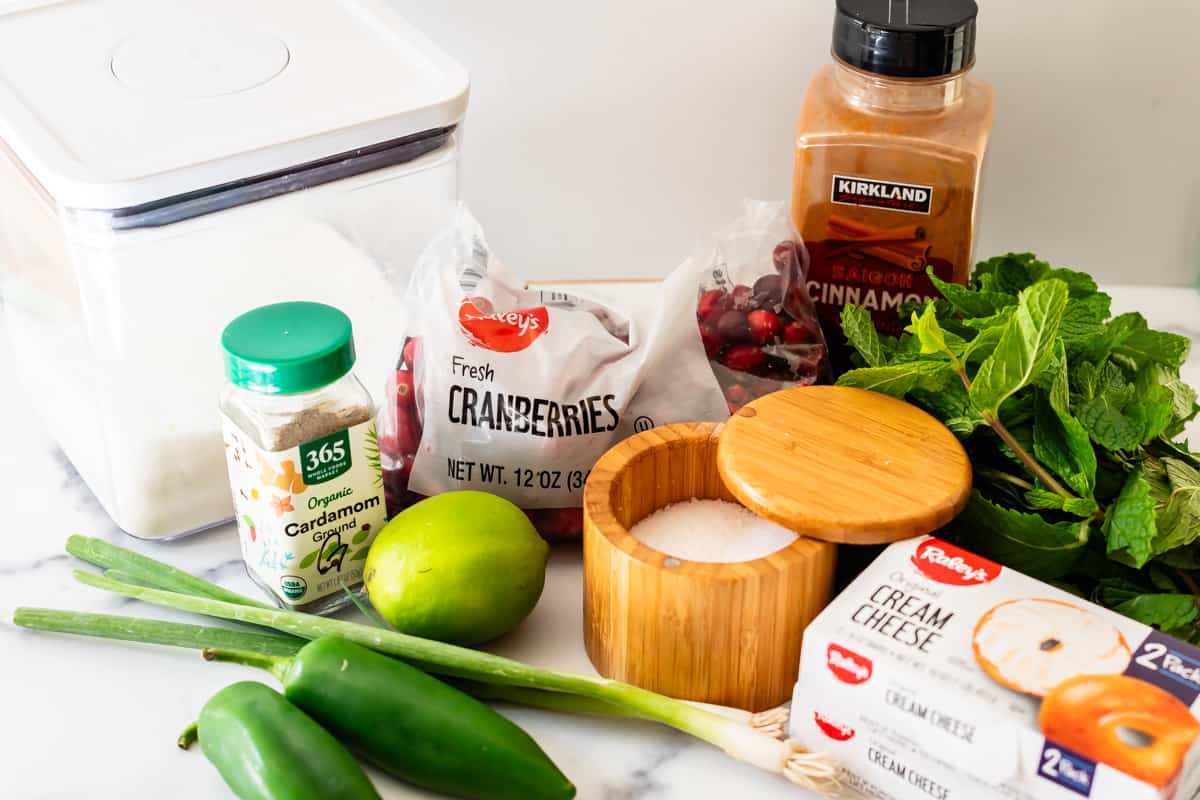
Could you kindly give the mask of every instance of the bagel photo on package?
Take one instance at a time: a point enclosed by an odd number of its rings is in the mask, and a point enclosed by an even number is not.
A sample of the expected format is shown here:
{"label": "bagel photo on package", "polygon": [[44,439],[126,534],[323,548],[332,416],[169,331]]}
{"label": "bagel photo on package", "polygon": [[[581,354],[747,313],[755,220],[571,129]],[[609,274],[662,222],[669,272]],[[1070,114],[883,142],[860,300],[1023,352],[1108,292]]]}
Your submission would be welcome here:
{"label": "bagel photo on package", "polygon": [[892,800],[1064,800],[1171,800],[1200,796],[1200,649],[932,536],[894,543],[851,583],[806,629],[788,734],[812,750],[828,752],[843,764],[845,782],[860,794]]}

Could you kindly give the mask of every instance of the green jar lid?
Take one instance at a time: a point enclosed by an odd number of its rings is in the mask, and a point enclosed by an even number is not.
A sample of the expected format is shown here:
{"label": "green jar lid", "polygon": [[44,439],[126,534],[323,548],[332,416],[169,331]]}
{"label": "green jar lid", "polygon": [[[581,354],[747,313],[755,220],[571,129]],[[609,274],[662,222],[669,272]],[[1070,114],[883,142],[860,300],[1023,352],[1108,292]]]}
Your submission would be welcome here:
{"label": "green jar lid", "polygon": [[234,386],[261,394],[294,394],[314,390],[327,385],[347,374],[356,362],[351,322],[347,315],[332,306],[313,302],[284,302],[259,307],[240,315],[227,325],[222,335],[226,377]]}

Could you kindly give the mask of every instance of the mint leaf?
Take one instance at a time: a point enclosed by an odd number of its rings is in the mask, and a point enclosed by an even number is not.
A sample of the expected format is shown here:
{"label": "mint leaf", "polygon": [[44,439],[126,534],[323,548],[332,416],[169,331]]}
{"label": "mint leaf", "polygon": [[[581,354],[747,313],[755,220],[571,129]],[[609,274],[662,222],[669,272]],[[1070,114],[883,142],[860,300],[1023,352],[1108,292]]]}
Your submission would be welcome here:
{"label": "mint leaf", "polygon": [[1130,450],[1159,437],[1171,424],[1175,397],[1171,390],[1158,382],[1161,372],[1152,364],[1138,371],[1134,383],[1127,383],[1122,370],[1111,362],[1106,362],[1096,377],[1088,380],[1082,388],[1095,396],[1080,405],[1079,419],[1096,443],[1110,450]]}
{"label": "mint leaf", "polygon": [[961,439],[966,438],[977,428],[985,423],[982,417],[974,408],[961,381],[949,381],[942,390],[932,392],[914,388],[909,394],[909,399],[930,413]]}
{"label": "mint leaf", "polygon": [[1168,593],[1173,593],[1177,591],[1178,587],[1174,579],[1170,577],[1165,569],[1156,564],[1152,564],[1146,571],[1152,585],[1160,591]]}
{"label": "mint leaf", "polygon": [[1139,444],[1143,444],[1157,438],[1166,431],[1172,421],[1175,399],[1171,390],[1159,382],[1161,375],[1160,368],[1153,364],[1148,364],[1137,373],[1134,383],[1135,395],[1133,402],[1126,408],[1126,414],[1138,425],[1141,438]]}
{"label": "mint leaf", "polygon": [[1107,541],[1107,552],[1111,558],[1117,554],[1134,567],[1141,568],[1153,555],[1152,545],[1157,533],[1154,504],[1150,496],[1150,486],[1139,471],[1130,474],[1120,493],[1108,510],[1102,529]]}
{"label": "mint leaf", "polygon": [[1187,546],[1200,539],[1200,471],[1181,459],[1165,457],[1155,463],[1152,459],[1142,466],[1152,488],[1152,494],[1158,510],[1156,519],[1157,535],[1151,547],[1156,554],[1164,554]]}
{"label": "mint leaf", "polygon": [[1172,422],[1163,434],[1168,437],[1174,437],[1183,432],[1187,424],[1195,418],[1200,409],[1195,390],[1176,377],[1172,384],[1166,384],[1173,394],[1172,411]]}
{"label": "mint leaf", "polygon": [[1050,523],[1037,514],[1025,513],[1000,506],[988,500],[975,489],[963,513],[948,527],[958,542],[972,551],[1024,573],[1043,580],[1060,578],[1070,573],[1086,549],[1089,527],[1087,521]]}
{"label": "mint leaf", "polygon": [[1113,610],[1123,615],[1161,630],[1169,630],[1193,623],[1200,614],[1196,604],[1196,597],[1189,594],[1166,593],[1162,594],[1139,594],[1115,606]]}
{"label": "mint leaf", "polygon": [[1067,283],[1071,298],[1081,298],[1093,295],[1098,292],[1098,287],[1094,279],[1086,273],[1066,268],[1055,268],[1046,272],[1043,279],[1056,279]]}
{"label": "mint leaf", "polygon": [[952,380],[959,380],[950,363],[943,361],[906,361],[879,367],[868,367],[848,371],[838,378],[837,385],[858,387],[902,398],[915,388],[933,392],[941,390]]}
{"label": "mint leaf", "polygon": [[1103,335],[1098,335],[1086,340],[1079,340],[1072,342],[1073,356],[1100,365],[1108,359],[1114,348],[1120,345],[1135,331],[1146,327],[1146,322],[1139,313],[1126,313],[1113,318],[1106,323]]}
{"label": "mint leaf", "polygon": [[1081,297],[1072,292],[1068,305],[1075,310],[1075,315],[1080,319],[1090,318],[1102,323],[1109,319],[1111,315],[1111,298],[1107,293],[1098,292]]}
{"label": "mint leaf", "polygon": [[889,356],[871,318],[870,312],[860,306],[845,305],[841,314],[842,329],[848,341],[870,367],[879,367],[887,363]]}
{"label": "mint leaf", "polygon": [[1190,341],[1187,337],[1167,332],[1151,330],[1143,328],[1132,332],[1122,343],[1114,347],[1114,351],[1133,358],[1138,364],[1158,363],[1178,370],[1186,360],[1190,347]]}
{"label": "mint leaf", "polygon": [[1042,489],[1033,489],[1025,493],[1024,498],[1031,508],[1047,510],[1058,510],[1084,518],[1090,517],[1099,510],[1097,503],[1089,498],[1063,497],[1055,493]]}
{"label": "mint leaf", "polygon": [[1109,315],[1110,298],[1103,294],[1094,294],[1082,299],[1072,298],[1068,301],[1060,327],[1060,334],[1069,353],[1075,356],[1082,354],[1089,354],[1096,342],[1104,338],[1106,331],[1105,321]]}
{"label": "mint leaf", "polygon": [[972,274],[972,285],[980,290],[1004,292],[1015,295],[1028,286],[1045,278],[1050,271],[1047,263],[1039,260],[1031,253],[1009,253],[1002,256],[996,256],[976,264]]}
{"label": "mint leaf", "polygon": [[1110,387],[1100,390],[1097,396],[1081,405],[1078,414],[1078,419],[1096,443],[1110,450],[1124,450],[1137,447],[1142,441],[1141,424],[1125,414],[1124,410],[1133,398],[1135,389],[1131,384],[1117,389]]}
{"label": "mint leaf", "polygon": [[1190,348],[1190,341],[1186,336],[1149,329],[1144,316],[1133,311],[1116,317],[1109,321],[1106,335],[1098,339],[1088,351],[1089,360],[1098,361],[1110,352],[1131,360],[1137,369],[1153,362],[1178,370],[1186,359]]}
{"label": "mint leaf", "polygon": [[1200,547],[1194,544],[1188,546],[1170,550],[1157,557],[1155,562],[1173,568],[1188,570],[1195,570],[1200,569]]}
{"label": "mint leaf", "polygon": [[1096,454],[1086,429],[1071,413],[1067,362],[1061,341],[1055,348],[1055,363],[1048,391],[1040,390],[1035,392],[1033,439],[1034,457],[1059,477],[1075,492],[1089,499],[1094,493],[1097,464]]}
{"label": "mint leaf", "polygon": [[[1110,576],[1099,578],[1091,598],[1093,602],[1111,608],[1146,592],[1146,587],[1125,577]],[[1109,566],[1113,566],[1110,561],[1105,563]]]}
{"label": "mint leaf", "polygon": [[920,313],[913,312],[911,324],[905,329],[919,341],[921,354],[926,355],[935,354],[947,356],[956,369],[961,369],[957,354],[966,346],[962,339],[954,334],[943,331],[938,321],[934,303],[929,301]]}
{"label": "mint leaf", "polygon": [[1151,445],[1156,454],[1175,458],[1183,461],[1196,468],[1200,469],[1200,453],[1192,453],[1188,441],[1172,441],[1164,436]]}
{"label": "mint leaf", "polygon": [[1006,307],[995,314],[985,317],[966,318],[961,321],[965,327],[980,330],[995,326],[1003,327],[1012,317],[1016,310],[1015,299],[1014,304]]}
{"label": "mint leaf", "polygon": [[1145,367],[1139,377],[1144,378],[1163,388],[1169,396],[1170,412],[1170,422],[1164,432],[1167,437],[1178,435],[1183,429],[1186,423],[1192,419],[1200,409],[1197,405],[1197,392],[1183,382],[1179,374],[1160,365],[1154,364]]}
{"label": "mint leaf", "polygon": [[973,290],[958,284],[946,282],[937,277],[932,267],[927,267],[927,274],[934,285],[947,301],[957,310],[967,317],[990,317],[1006,307],[1015,304],[1016,300],[1012,295],[1007,294]]}
{"label": "mint leaf", "polygon": [[993,353],[981,364],[971,385],[970,394],[973,404],[983,413],[995,417],[1004,400],[1034,380],[1049,364],[1052,358],[1059,325],[1065,308],[1068,292],[1065,284],[1056,280],[1049,280],[1032,286],[1021,292],[1016,312],[1007,324]]}
{"label": "mint leaf", "polygon": [[1091,362],[1084,361],[1076,364],[1070,374],[1070,384],[1082,400],[1090,400],[1094,398],[1099,387],[1099,369]]}
{"label": "mint leaf", "polygon": [[1005,330],[1005,326],[1002,324],[982,329],[977,335],[968,342],[962,352],[962,361],[967,363],[984,360],[994,352]]}

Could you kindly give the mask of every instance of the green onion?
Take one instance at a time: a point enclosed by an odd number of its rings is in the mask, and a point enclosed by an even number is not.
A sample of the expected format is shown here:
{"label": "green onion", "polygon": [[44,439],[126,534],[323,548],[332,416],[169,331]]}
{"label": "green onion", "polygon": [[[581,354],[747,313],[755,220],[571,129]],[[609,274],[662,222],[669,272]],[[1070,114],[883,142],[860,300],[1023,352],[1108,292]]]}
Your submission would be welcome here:
{"label": "green onion", "polygon": [[[28,629],[194,649],[236,650],[274,656],[293,656],[307,640],[292,636],[106,614],[23,607],[14,612],[13,623]],[[510,686],[495,686],[474,681],[449,679],[449,683],[480,699],[502,701],[557,712],[626,717],[634,716],[631,712],[610,703],[561,693]],[[786,718],[785,709],[774,709],[757,714],[716,706],[706,707],[715,712],[780,739]],[[107,570],[104,575],[110,577],[117,571]]]}
{"label": "green onion", "polygon": [[[565,713],[586,714],[644,719],[649,719],[629,709],[612,703],[560,692],[540,690],[510,685],[496,685],[461,679],[451,678],[446,682],[479,699],[504,702],[528,707]],[[777,739],[783,738],[789,715],[787,705],[756,713],[747,712],[743,710],[688,701],[682,701],[694,707],[703,709]]]}
{"label": "green onion", "polygon": [[271,608],[268,604],[228,590],[164,563],[96,538],[73,535],[68,538],[66,545],[67,552],[83,560],[107,570],[114,570],[129,578],[128,582],[175,592],[208,597],[217,600],[262,608]]}
{"label": "green onion", "polygon": [[[287,610],[261,607],[135,585],[77,570],[74,577],[84,584],[170,608],[270,628],[307,639],[334,635],[403,659],[429,672],[490,684],[567,693],[611,705],[632,716],[660,722],[720,747],[728,754],[811,789],[831,791],[838,789],[837,769],[824,755],[805,752],[796,742],[781,741],[721,715],[629,685],[592,676],[541,669],[495,655],[352,622],[316,617]],[[146,581],[156,582],[153,574]]]}
{"label": "green onion", "polygon": [[17,608],[13,616],[13,624],[31,629],[97,637],[118,640],[201,649],[208,647],[239,649],[263,654],[287,656],[295,654],[306,641],[296,637],[231,629],[112,615],[37,608]]}

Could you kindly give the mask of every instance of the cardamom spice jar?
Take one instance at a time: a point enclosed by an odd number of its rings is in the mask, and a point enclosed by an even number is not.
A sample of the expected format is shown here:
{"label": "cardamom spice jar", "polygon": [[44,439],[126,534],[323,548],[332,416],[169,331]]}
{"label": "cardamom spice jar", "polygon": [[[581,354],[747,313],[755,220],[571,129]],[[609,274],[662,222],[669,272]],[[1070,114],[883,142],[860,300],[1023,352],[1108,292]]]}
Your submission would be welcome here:
{"label": "cardamom spice jar", "polygon": [[337,308],[315,302],[288,302],[258,307],[232,320],[221,335],[227,381],[220,402],[227,461],[243,556],[249,576],[281,607],[312,613],[326,614],[351,602],[350,593],[361,594],[363,565],[371,542],[386,520],[373,404],[370,395],[352,372],[355,356],[351,320]]}

